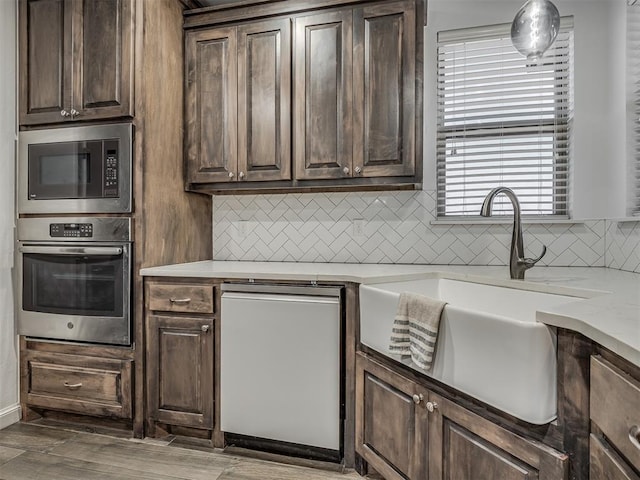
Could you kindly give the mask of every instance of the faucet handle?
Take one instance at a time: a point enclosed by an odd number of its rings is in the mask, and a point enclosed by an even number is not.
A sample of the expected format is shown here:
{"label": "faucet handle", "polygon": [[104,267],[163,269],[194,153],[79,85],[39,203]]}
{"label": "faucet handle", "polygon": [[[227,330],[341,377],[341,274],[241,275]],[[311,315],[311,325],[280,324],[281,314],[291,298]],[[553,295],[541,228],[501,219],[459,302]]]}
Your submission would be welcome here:
{"label": "faucet handle", "polygon": [[543,245],[543,249],[542,252],[537,258],[533,259],[529,258],[525,258],[523,259],[523,263],[527,269],[531,268],[543,258],[546,253],[547,249],[547,247]]}

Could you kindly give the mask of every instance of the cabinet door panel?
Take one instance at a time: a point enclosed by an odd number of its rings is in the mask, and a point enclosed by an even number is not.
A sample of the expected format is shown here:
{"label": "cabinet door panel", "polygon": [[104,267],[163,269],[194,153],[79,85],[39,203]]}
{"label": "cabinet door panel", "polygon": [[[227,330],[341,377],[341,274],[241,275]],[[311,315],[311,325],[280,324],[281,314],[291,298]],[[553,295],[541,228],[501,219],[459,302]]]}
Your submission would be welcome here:
{"label": "cabinet door panel", "polygon": [[294,115],[294,159],[297,179],[325,179],[351,177],[352,141],[352,17],[350,10],[302,17],[295,20],[295,44],[294,75],[295,80]]}
{"label": "cabinet door panel", "polygon": [[71,65],[71,21],[72,17],[71,4],[63,0],[25,0],[20,3],[20,68],[20,124],[31,124],[59,122],[65,120],[60,111],[71,108],[71,91],[70,86],[72,70]]}
{"label": "cabinet door panel", "polygon": [[426,398],[427,392],[416,384],[381,365],[359,354],[357,358],[356,409],[356,451],[380,473],[388,480],[405,478],[416,479],[426,478],[428,461],[427,448],[427,411],[424,407],[424,401],[416,404],[413,399],[413,395],[421,395]]}
{"label": "cabinet door panel", "polygon": [[251,24],[238,27],[238,162],[239,180],[253,181],[284,180],[290,179],[290,76],[291,72],[290,21],[286,19]]}
{"label": "cabinet door panel", "polygon": [[131,115],[131,81],[133,52],[132,33],[132,2],[123,0],[85,0],[74,4],[78,7],[76,24],[82,26],[74,35],[74,76],[73,107],[78,110],[78,119],[105,118]]}
{"label": "cabinet door panel", "polygon": [[415,3],[406,1],[377,5],[356,10],[354,17],[354,97],[356,115],[354,133],[354,167],[361,167],[361,176],[394,176],[413,175],[415,171],[415,106],[416,80],[415,67]]}
{"label": "cabinet door panel", "polygon": [[640,478],[626,462],[602,439],[597,437],[593,433],[590,436],[590,457],[589,480],[640,480]]}
{"label": "cabinet door panel", "polygon": [[437,395],[430,393],[429,400],[436,406],[434,412],[430,414],[428,423],[430,447],[429,452],[429,480],[519,480],[523,479],[558,480],[566,479],[568,472],[568,456],[538,442],[532,442],[499,426],[460,406]]}
{"label": "cabinet door panel", "polygon": [[186,114],[186,156],[188,181],[192,183],[222,182],[235,181],[237,170],[237,33],[235,26],[196,32],[188,32],[186,36],[186,69],[187,73]]}
{"label": "cabinet door panel", "polygon": [[149,404],[149,415],[153,420],[163,423],[209,429],[213,428],[213,321],[209,318],[172,317],[151,315],[148,320],[147,368]]}

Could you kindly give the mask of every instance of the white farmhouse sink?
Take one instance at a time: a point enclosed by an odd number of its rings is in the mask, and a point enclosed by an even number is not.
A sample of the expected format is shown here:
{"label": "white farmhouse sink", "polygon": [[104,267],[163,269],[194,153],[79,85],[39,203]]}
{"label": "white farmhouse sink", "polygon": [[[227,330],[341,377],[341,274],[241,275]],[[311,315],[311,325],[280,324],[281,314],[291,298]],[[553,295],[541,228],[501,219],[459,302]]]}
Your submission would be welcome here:
{"label": "white farmhouse sink", "polygon": [[[379,352],[522,420],[534,424],[545,424],[556,418],[556,335],[552,329],[536,321],[536,311],[579,300],[579,298],[441,278],[427,279],[360,286],[361,343]],[[416,293],[448,302],[441,318],[439,335],[434,362],[431,371],[424,371],[408,359],[388,352],[390,335],[400,293],[405,291]]]}

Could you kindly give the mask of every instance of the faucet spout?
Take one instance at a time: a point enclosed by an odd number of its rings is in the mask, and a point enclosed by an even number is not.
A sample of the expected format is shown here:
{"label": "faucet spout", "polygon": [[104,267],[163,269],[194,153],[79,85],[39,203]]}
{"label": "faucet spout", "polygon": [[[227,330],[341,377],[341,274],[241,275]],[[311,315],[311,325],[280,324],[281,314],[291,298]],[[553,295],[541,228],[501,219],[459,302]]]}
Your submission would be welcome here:
{"label": "faucet spout", "polygon": [[534,266],[546,253],[546,246],[543,246],[543,250],[541,255],[535,259],[527,258],[524,257],[524,251],[520,205],[517,197],[512,189],[505,187],[496,187],[490,191],[484,200],[480,214],[485,217],[490,217],[492,214],[493,201],[498,194],[502,193],[509,198],[513,206],[513,225],[512,240],[510,250],[510,275],[512,279],[524,279],[525,271]]}

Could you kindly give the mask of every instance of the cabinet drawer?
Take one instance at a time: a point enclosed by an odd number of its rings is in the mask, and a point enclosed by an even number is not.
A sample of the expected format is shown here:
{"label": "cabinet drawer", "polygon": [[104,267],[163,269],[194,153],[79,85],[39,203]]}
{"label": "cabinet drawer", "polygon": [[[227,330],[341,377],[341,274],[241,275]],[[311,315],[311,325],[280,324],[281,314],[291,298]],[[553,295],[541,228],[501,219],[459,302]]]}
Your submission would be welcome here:
{"label": "cabinet drawer", "polygon": [[60,354],[54,354],[30,352],[26,356],[28,381],[27,386],[27,403],[30,405],[85,414],[123,418],[131,418],[131,393],[132,361]]}
{"label": "cabinet drawer", "polygon": [[622,453],[636,469],[640,469],[640,383],[614,366],[599,357],[593,356],[591,360],[591,382],[590,399],[591,419],[602,431],[614,447]]}
{"label": "cabinet drawer", "polygon": [[621,459],[619,455],[608,446],[605,441],[592,434],[590,437],[590,480],[640,480],[640,479],[626,463]]}
{"label": "cabinet drawer", "polygon": [[180,312],[193,313],[201,313],[205,314],[214,312],[214,287],[210,285],[184,284],[147,284],[147,306],[149,310],[156,311]]}

